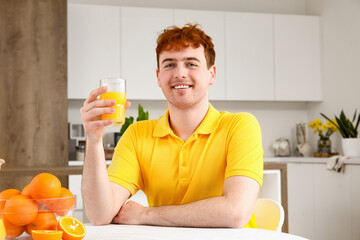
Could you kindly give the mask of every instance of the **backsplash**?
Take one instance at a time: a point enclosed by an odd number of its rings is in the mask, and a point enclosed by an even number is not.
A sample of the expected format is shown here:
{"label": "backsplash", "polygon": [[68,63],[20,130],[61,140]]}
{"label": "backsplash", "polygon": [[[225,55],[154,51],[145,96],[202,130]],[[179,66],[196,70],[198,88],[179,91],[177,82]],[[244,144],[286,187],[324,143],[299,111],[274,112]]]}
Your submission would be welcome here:
{"label": "backsplash", "polygon": [[[218,111],[239,112],[248,112],[254,115],[258,120],[262,130],[263,147],[264,151],[264,157],[274,157],[274,152],[271,145],[280,137],[288,138],[290,141],[291,151],[293,152],[296,140],[295,127],[296,129],[296,123],[308,121],[307,116],[306,102],[254,102],[232,101],[211,101],[211,103]],[[167,109],[167,105],[166,101],[156,100],[134,100],[130,100],[133,106],[125,112],[127,116],[137,116],[137,107],[140,103],[143,106],[144,110],[149,111],[149,119],[156,119],[163,115]],[[83,104],[83,100],[69,100],[68,109],[68,121],[73,124],[81,123],[80,109]],[[120,127],[113,127],[111,126],[106,128],[104,135],[104,144],[114,144],[114,132],[120,131]]]}

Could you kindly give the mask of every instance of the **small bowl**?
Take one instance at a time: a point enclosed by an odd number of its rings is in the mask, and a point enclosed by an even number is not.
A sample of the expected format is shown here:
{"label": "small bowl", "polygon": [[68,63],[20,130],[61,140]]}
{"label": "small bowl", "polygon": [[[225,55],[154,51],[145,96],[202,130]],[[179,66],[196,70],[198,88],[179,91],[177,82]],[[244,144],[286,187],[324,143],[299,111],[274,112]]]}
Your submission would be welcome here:
{"label": "small bowl", "polygon": [[[3,224],[6,231],[7,237],[6,239],[15,239],[24,232],[30,233],[31,229],[40,230],[56,230],[56,225],[59,219],[63,216],[72,216],[76,208],[76,195],[69,197],[42,199],[34,199],[23,197],[23,195],[18,195],[21,197],[5,200],[0,200],[0,232]],[[52,213],[54,217],[50,214],[43,214],[41,213]],[[39,214],[41,214],[41,218]]]}

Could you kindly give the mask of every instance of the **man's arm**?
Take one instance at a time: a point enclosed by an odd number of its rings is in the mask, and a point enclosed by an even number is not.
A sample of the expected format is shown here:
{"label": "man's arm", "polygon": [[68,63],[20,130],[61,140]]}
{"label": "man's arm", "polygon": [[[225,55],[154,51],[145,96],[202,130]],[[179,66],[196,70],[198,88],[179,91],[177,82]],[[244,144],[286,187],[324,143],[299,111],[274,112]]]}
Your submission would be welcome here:
{"label": "man's arm", "polygon": [[155,207],[146,208],[134,202],[130,201],[121,208],[119,213],[114,219],[114,223],[131,224],[141,224],[150,225],[173,226],[200,227],[221,227],[240,228],[247,224],[252,215],[255,203],[260,187],[258,182],[248,177],[240,176],[233,176],[226,179],[224,184],[222,196],[205,199],[187,204]]}
{"label": "man's arm", "polygon": [[[97,97],[101,94],[106,92],[106,88],[102,87],[95,90],[90,93],[89,97],[85,100],[84,105],[80,110],[83,123],[87,138],[86,141],[86,151],[84,163],[82,182],[82,194],[86,213],[90,221],[95,225],[107,224],[111,222],[113,218],[118,212],[123,204],[130,197],[130,192],[126,189],[114,183],[111,183],[108,176],[106,166],[102,138],[104,129],[112,123],[111,119],[101,121],[101,115],[105,113],[112,113],[115,108],[108,108],[108,106],[112,106],[116,104],[115,100],[97,100]],[[127,103],[126,107],[130,107],[130,103]]]}

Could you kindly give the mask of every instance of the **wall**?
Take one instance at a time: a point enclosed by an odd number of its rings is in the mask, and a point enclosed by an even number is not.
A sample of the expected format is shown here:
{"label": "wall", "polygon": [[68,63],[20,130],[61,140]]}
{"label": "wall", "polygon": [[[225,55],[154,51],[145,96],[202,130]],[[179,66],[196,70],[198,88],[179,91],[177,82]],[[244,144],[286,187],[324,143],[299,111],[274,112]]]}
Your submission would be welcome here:
{"label": "wall", "polygon": [[[247,111],[255,115],[259,121],[262,129],[263,139],[264,156],[269,157],[273,156],[272,143],[277,139],[281,137],[289,138],[294,149],[295,143],[295,127],[296,123],[308,121],[307,112],[307,104],[302,102],[245,102],[239,101],[235,102],[225,101],[213,101],[212,104],[219,110],[233,112]],[[308,3],[304,0],[291,1],[283,0],[259,0],[249,1],[241,0],[237,1],[231,0],[226,0],[219,4],[217,0],[199,0],[195,2],[191,0],[177,1],[154,0],[136,1],[114,0],[102,1],[102,3],[126,6],[159,7],[170,8],[176,8],[231,11],[273,13],[296,14],[307,14]],[[133,107],[127,111],[127,115],[137,117],[137,107],[139,103],[147,110],[149,110],[151,119],[155,119],[161,116],[165,111],[167,106],[165,101],[132,101]],[[81,123],[79,111],[83,101],[77,100],[69,100],[69,122]],[[104,143],[113,143],[113,138],[111,132],[118,131],[119,127],[110,127],[105,130]],[[71,3],[97,3],[100,1],[94,0],[70,0]]]}
{"label": "wall", "polygon": [[[252,113],[258,120],[262,130],[264,154],[265,157],[273,157],[273,152],[271,145],[277,138],[284,137],[290,139],[293,147],[295,144],[295,125],[299,122],[306,122],[307,118],[306,103],[301,103],[281,102],[277,103],[273,102],[244,102],[216,101],[212,101],[213,106],[220,111],[237,112],[243,111]],[[132,107],[126,111],[126,115],[136,117],[138,116],[137,111],[138,103],[143,106],[145,111],[149,111],[150,119],[156,119],[163,115],[167,107],[167,103],[164,101],[132,101]],[[69,100],[69,122],[76,123],[81,123],[81,119],[79,110],[83,104],[83,100]],[[113,132],[119,131],[121,127],[109,127],[105,130],[104,137],[104,144],[108,143],[113,144]]]}
{"label": "wall", "polygon": [[[360,0],[309,0],[307,6],[309,13],[321,15],[322,19],[323,59],[324,82],[323,87],[323,102],[319,103],[311,103],[307,104],[308,116],[310,120],[314,118],[321,118],[320,112],[332,117],[336,114],[338,116],[342,108],[351,119],[356,108],[360,112],[360,70],[359,66],[360,60]],[[340,134],[337,133],[332,136],[333,144],[336,150],[341,151]],[[316,136],[311,135],[312,142],[316,142]]]}

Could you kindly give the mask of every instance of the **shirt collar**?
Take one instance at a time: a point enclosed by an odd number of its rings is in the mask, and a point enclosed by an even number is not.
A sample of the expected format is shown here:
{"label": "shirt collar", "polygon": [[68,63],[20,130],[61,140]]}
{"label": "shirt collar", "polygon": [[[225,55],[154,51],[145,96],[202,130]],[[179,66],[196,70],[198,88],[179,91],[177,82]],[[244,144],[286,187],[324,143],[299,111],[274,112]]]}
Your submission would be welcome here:
{"label": "shirt collar", "polygon": [[[220,112],[215,109],[210,103],[209,106],[208,111],[205,117],[199,126],[195,131],[195,133],[200,134],[209,134],[213,132],[217,127],[219,123]],[[169,109],[167,109],[165,113],[162,117],[160,117],[155,127],[153,134],[154,137],[163,137],[173,132],[171,128],[170,129],[169,118]]]}

